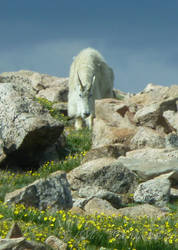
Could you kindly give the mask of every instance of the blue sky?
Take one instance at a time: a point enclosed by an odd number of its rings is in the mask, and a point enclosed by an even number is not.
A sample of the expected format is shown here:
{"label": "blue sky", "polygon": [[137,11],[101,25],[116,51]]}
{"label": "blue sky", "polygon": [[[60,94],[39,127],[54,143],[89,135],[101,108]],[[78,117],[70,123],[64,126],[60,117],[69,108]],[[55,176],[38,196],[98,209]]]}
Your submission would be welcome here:
{"label": "blue sky", "polygon": [[1,9],[0,20],[0,73],[6,71],[16,71],[22,69],[26,69],[57,76],[64,77],[69,75],[69,69],[72,62],[72,58],[85,48],[92,47],[100,51],[109,65],[113,68],[115,76],[115,87],[123,91],[134,93],[138,92],[144,89],[149,82],[167,86],[178,83],[178,0],[83,0],[0,0]]}

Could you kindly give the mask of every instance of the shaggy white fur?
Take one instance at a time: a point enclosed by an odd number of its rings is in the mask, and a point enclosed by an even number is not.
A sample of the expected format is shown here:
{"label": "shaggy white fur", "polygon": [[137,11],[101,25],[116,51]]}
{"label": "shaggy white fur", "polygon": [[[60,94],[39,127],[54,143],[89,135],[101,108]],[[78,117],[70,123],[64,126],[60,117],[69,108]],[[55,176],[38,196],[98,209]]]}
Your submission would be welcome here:
{"label": "shaggy white fur", "polygon": [[113,85],[114,75],[112,70],[106,63],[104,59],[99,52],[91,48],[88,48],[81,51],[75,58],[72,64],[70,69],[69,82],[68,109],[68,113],[70,117],[75,117],[76,121],[75,126],[77,130],[83,127],[84,123],[90,128],[92,128],[93,117],[95,116],[95,99],[99,99],[104,98],[113,97]]}

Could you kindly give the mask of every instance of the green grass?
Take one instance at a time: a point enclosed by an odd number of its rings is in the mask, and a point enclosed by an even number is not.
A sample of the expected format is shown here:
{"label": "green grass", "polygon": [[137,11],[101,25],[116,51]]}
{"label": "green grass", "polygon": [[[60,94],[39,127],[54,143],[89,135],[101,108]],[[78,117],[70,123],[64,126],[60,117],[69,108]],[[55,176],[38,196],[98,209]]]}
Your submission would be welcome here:
{"label": "green grass", "polygon": [[[84,130],[79,131],[75,131],[71,128],[67,128],[66,145],[64,149],[59,152],[61,160],[57,162],[47,162],[43,165],[36,171],[31,171],[15,173],[5,170],[0,170],[0,201],[3,201],[6,193],[11,192],[15,190],[23,187],[27,185],[40,178],[46,177],[50,174],[56,171],[61,170],[68,172],[73,169],[80,165],[81,160],[82,160],[86,153],[90,149],[91,143],[91,131],[85,128]],[[70,129],[70,134],[69,132]]]}
{"label": "green grass", "polygon": [[170,208],[172,212],[178,213],[178,200],[176,199],[174,200],[172,200],[171,203],[168,203],[168,207]]}
{"label": "green grass", "polygon": [[106,249],[128,249],[137,250],[142,249],[155,250],[160,249],[169,250],[178,249],[175,244],[178,242],[177,235],[178,223],[176,223],[175,214],[171,213],[166,218],[156,218],[152,220],[145,216],[145,217],[130,218],[126,216],[105,216],[104,214],[96,215],[87,215],[83,216],[74,214],[70,212],[60,210],[55,213],[52,213],[48,211],[42,211],[32,208],[25,208],[24,205],[18,205],[10,207],[0,202],[0,229],[1,237],[4,238],[9,230],[13,222],[16,221],[20,226],[25,237],[30,240],[35,240],[43,243],[48,236],[53,235],[61,239],[68,244],[68,249],[98,249],[103,246]]}
{"label": "green grass", "polygon": [[[5,194],[19,188],[23,187],[37,179],[48,176],[49,174],[59,170],[63,170],[67,172],[80,165],[82,159],[91,146],[91,132],[87,129],[76,131],[71,127],[66,127],[64,132],[66,136],[66,144],[65,149],[61,152],[61,160],[58,162],[47,162],[36,171],[29,171],[22,173],[15,173],[8,171],[2,170],[0,176],[0,237],[5,238],[10,228],[15,221],[19,224],[25,237],[29,240],[34,240],[40,242],[44,242],[48,236],[53,235],[67,243],[68,249],[78,250],[97,250],[103,247],[102,249],[133,250],[172,250],[178,249],[177,245],[178,241],[177,236],[178,225],[177,220],[177,201],[168,204],[172,212],[164,218],[156,218],[151,220],[147,217],[142,217],[132,218],[125,216],[105,216],[104,214],[96,215],[79,215],[73,214],[69,211],[58,211],[52,214],[49,210],[43,211],[33,208],[27,208],[22,204],[10,206],[3,203]],[[50,110],[52,105],[45,100],[44,105]],[[132,196],[129,200],[133,203]],[[62,119],[59,115],[56,119]],[[68,120],[65,116],[64,120]],[[129,204],[133,206],[135,204]]]}
{"label": "green grass", "polygon": [[67,136],[66,141],[66,145],[67,149],[70,153],[71,154],[79,153],[89,151],[89,150],[91,147],[91,131],[89,129],[85,128],[81,130],[71,130],[69,136]]}

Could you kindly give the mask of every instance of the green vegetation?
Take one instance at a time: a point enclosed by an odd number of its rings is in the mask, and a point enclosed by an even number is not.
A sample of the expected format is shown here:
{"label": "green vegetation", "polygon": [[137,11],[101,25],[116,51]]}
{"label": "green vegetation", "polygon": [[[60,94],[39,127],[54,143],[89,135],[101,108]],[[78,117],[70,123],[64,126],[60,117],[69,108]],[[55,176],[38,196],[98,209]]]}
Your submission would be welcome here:
{"label": "green vegetation", "polygon": [[54,103],[44,98],[35,98],[35,101],[39,102],[40,104],[50,112],[51,116],[60,121],[65,125],[68,125],[68,117],[61,113],[57,110],[53,108]]}
{"label": "green vegetation", "polygon": [[143,250],[141,249],[155,250],[162,249],[167,250],[176,249],[176,243],[178,243],[178,238],[176,238],[178,226],[176,219],[175,214],[171,213],[165,218],[161,218],[159,217],[154,220],[144,217],[130,218],[126,216],[106,216],[103,214],[81,216],[83,215],[72,214],[69,210],[68,212],[61,210],[53,214],[48,211],[42,211],[32,208],[25,208],[24,205],[17,205],[10,208],[6,204],[0,203],[0,233],[2,238],[4,238],[9,230],[13,222],[17,221],[20,226],[25,237],[29,240],[35,240],[43,243],[47,237],[51,235],[54,235],[68,244],[68,249],[78,250],[79,249],[99,249],[100,247],[104,247],[104,249],[122,249]]}
{"label": "green vegetation", "polygon": [[85,128],[81,130],[70,130],[70,127],[68,131],[68,133],[69,133],[66,139],[66,144],[67,150],[71,153],[69,154],[74,154],[89,151],[89,150],[91,147],[91,131],[89,129]]}
{"label": "green vegetation", "polygon": [[[147,217],[142,217],[132,218],[125,216],[105,216],[104,214],[92,215],[81,215],[73,214],[69,211],[64,211],[60,210],[53,214],[49,210],[45,211],[40,211],[32,207],[27,208],[22,204],[11,206],[3,203],[5,194],[27,185],[35,180],[50,175],[48,174],[59,170],[63,170],[67,172],[78,166],[88,150],[91,148],[91,132],[86,128],[80,131],[76,131],[71,127],[65,127],[66,143],[65,149],[61,154],[61,160],[58,162],[47,162],[36,171],[30,171],[22,173],[15,173],[8,171],[2,170],[0,177],[0,237],[5,238],[10,228],[15,220],[19,224],[25,237],[29,240],[34,240],[40,242],[44,242],[49,235],[54,235],[68,244],[68,249],[78,250],[92,250],[101,249],[124,250],[157,250],[161,249],[168,250],[178,249],[176,246],[178,242],[177,233],[178,228],[176,203],[170,206],[172,212],[164,218],[159,217],[151,220]],[[44,100],[43,105],[48,108],[53,116],[58,119],[63,119],[66,125],[67,118],[55,113],[52,109],[52,104]]]}

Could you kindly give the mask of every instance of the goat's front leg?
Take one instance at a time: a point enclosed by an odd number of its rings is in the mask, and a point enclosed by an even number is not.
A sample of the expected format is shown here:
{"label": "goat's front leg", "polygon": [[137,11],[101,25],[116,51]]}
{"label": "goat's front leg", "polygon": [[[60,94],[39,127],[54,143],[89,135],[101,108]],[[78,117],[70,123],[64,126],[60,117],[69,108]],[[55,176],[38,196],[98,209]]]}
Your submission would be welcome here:
{"label": "goat's front leg", "polygon": [[91,113],[91,115],[85,119],[86,124],[90,130],[91,128],[92,130],[93,125],[93,121],[94,117]]}
{"label": "goat's front leg", "polygon": [[83,121],[81,117],[76,117],[75,122],[75,129],[78,130],[82,129],[83,127]]}

